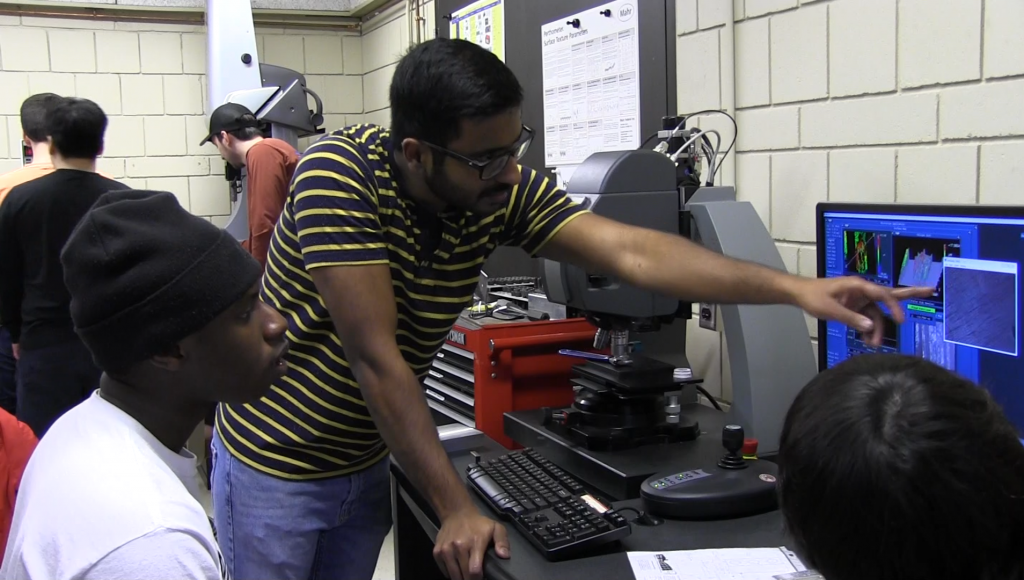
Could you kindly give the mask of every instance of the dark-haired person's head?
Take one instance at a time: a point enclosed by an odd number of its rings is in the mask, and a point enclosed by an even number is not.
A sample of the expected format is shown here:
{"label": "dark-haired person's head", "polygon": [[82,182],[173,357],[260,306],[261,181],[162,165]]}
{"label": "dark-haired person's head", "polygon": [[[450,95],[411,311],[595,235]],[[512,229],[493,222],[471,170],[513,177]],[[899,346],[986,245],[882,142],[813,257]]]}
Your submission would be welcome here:
{"label": "dark-haired person's head", "polygon": [[258,299],[258,285],[263,268],[228,233],[183,209],[172,193],[128,190],[106,193],[81,220],[62,252],[61,259],[71,300],[71,315],[77,332],[103,371],[124,385],[165,391],[156,396],[176,401],[245,403],[260,398],[285,371],[286,323],[281,315]]}
{"label": "dark-haired person's head", "polygon": [[223,159],[236,168],[240,168],[244,165],[249,147],[255,141],[262,140],[264,136],[259,127],[259,122],[253,113],[243,105],[236,103],[226,103],[221,105],[211,113],[208,136],[200,144],[213,143],[217,148]]}
{"label": "dark-haired person's head", "polygon": [[852,358],[817,376],[799,393],[786,418],[779,449],[780,504],[788,529],[806,558],[827,580],[933,580],[941,578],[968,580],[1007,580],[1024,578],[1024,449],[1016,431],[986,390],[924,359],[897,355],[864,355]]}
{"label": "dark-haired person's head", "polygon": [[391,130],[396,150],[402,153],[410,169],[424,179],[432,195],[448,206],[486,215],[503,207],[513,187],[519,183],[521,175],[517,162],[529,145],[533,135],[521,122],[523,91],[513,72],[496,56],[483,48],[464,40],[435,39],[416,45],[398,64],[390,86]]}
{"label": "dark-haired person's head", "polygon": [[95,103],[87,99],[75,98],[65,98],[55,106],[49,117],[47,124],[50,141],[50,154],[55,160],[60,159],[94,160],[102,154],[104,146],[104,136],[107,125],[107,117],[101,108]]}
{"label": "dark-haired person's head", "polygon": [[24,140],[34,147],[47,141],[49,135],[48,131],[48,121],[54,109],[65,99],[61,96],[51,93],[40,93],[28,97],[22,104],[20,110],[20,117]]}

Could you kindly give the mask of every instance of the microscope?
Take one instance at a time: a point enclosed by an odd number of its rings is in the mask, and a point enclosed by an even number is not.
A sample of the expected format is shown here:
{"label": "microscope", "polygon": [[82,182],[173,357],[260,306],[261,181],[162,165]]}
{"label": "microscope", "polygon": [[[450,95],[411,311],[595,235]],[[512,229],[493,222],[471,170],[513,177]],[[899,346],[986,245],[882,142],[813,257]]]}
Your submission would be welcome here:
{"label": "microscope", "polygon": [[[545,260],[543,276],[548,299],[580,311],[597,329],[594,347],[601,350],[610,349],[610,355],[603,360],[588,359],[573,368],[575,403],[570,410],[545,410],[545,422],[548,428],[591,450],[620,450],[648,444],[693,441],[699,434],[699,423],[680,414],[679,397],[673,394],[684,387],[675,381],[675,366],[631,351],[630,335],[657,331],[677,318],[689,318],[691,305],[625,285],[610,277],[586,272],[575,266]],[[688,229],[688,224],[680,218],[676,168],[665,156],[653,151],[636,151],[624,156],[619,152],[594,154],[579,167],[570,184],[570,193],[576,201],[599,215],[613,216],[616,220],[678,235]],[[638,189],[633,176],[645,175],[652,187]],[[598,190],[601,194],[581,193]]]}
{"label": "microscope", "polygon": [[[613,498],[624,499],[642,497],[648,510],[664,517],[725,518],[775,509],[775,465],[763,459],[748,459],[737,453],[747,437],[756,439],[761,457],[775,455],[786,412],[800,389],[818,372],[803,314],[795,306],[719,304],[734,397],[725,413],[697,404],[692,391],[699,379],[678,375],[674,366],[630,349],[631,340],[691,316],[693,306],[569,264],[544,261],[542,282],[549,300],[588,318],[596,327],[595,349],[611,348],[609,355],[589,356],[573,369],[574,404],[570,408],[507,413],[504,430],[516,442],[536,449]],[[566,188],[571,198],[593,212],[618,221],[689,238],[714,252],[780,270],[786,269],[770,234],[750,203],[736,201],[734,188],[700,184],[694,155],[687,154],[686,143],[700,142],[689,133],[683,133],[684,145],[677,147],[679,131],[667,131],[654,149],[594,153],[577,168]],[[685,338],[677,348],[685,353]]]}

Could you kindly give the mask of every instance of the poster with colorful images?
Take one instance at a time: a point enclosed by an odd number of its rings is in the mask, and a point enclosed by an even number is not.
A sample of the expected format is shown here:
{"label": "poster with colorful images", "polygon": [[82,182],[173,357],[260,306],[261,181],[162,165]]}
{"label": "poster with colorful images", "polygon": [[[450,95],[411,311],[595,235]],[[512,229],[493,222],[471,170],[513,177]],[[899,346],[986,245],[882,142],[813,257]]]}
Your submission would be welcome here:
{"label": "poster with colorful images", "polygon": [[467,40],[490,51],[504,61],[505,55],[504,28],[504,0],[478,0],[459,10],[451,13],[449,37]]}

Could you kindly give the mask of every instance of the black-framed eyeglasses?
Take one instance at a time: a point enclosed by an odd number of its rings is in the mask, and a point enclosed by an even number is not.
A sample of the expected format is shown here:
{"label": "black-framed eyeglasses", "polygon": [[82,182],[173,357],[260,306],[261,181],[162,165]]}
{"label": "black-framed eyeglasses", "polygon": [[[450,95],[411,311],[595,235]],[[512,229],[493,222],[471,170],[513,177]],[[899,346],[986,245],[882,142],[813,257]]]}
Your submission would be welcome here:
{"label": "black-framed eyeglasses", "polygon": [[452,157],[478,170],[481,180],[490,180],[499,175],[513,159],[517,161],[525,155],[534,138],[534,131],[529,127],[524,125],[520,137],[514,146],[505,151],[495,153],[483,159],[474,159],[425,141],[421,142],[429,147]]}

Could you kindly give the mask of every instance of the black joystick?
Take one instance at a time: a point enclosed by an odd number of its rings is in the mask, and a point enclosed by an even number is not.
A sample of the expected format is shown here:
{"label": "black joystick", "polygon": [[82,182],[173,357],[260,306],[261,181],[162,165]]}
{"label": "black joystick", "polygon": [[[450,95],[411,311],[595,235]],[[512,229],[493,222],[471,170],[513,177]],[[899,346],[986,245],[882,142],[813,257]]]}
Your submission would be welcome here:
{"label": "black joystick", "polygon": [[718,466],[724,469],[733,469],[731,470],[744,469],[747,467],[747,463],[740,454],[744,443],[744,431],[742,427],[738,425],[726,425],[723,429],[722,442],[728,453],[718,462]]}
{"label": "black joystick", "polygon": [[[640,495],[643,500],[646,513],[668,518],[701,520],[733,518],[763,513],[777,508],[777,492],[778,468],[774,463],[762,460],[745,460],[742,455],[745,433],[740,425],[728,425],[723,428],[722,444],[728,452],[716,464],[699,462],[678,467],[676,471],[655,474],[641,484]],[[699,441],[685,445],[701,445]]]}

